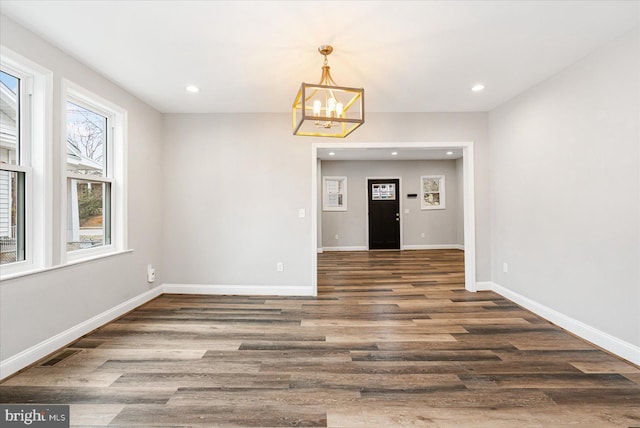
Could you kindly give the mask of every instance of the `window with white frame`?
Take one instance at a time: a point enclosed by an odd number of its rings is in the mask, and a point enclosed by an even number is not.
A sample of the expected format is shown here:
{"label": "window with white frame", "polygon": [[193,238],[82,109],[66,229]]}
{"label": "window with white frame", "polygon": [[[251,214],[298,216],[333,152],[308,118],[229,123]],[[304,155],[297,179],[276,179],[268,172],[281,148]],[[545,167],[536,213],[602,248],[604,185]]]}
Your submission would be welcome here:
{"label": "window with white frame", "polygon": [[323,211],[347,211],[347,176],[323,176],[323,195],[322,199],[323,205]]}
{"label": "window with white frame", "polygon": [[421,210],[438,209],[445,209],[446,206],[445,201],[445,175],[431,175],[427,176],[421,176]]}
{"label": "window with white frame", "polygon": [[[26,257],[25,250],[26,245],[25,238],[26,227],[25,206],[26,190],[25,186],[27,173],[31,176],[30,166],[27,158],[28,142],[22,138],[20,124],[22,118],[20,108],[21,98],[24,94],[24,79],[17,77],[18,73],[12,73],[4,67],[0,72],[0,209],[0,264],[4,265],[24,261]],[[25,144],[25,149],[21,148],[21,143]]]}
{"label": "window with white frame", "polygon": [[71,261],[84,258],[125,249],[125,196],[124,129],[126,112],[106,101],[66,81],[67,92],[65,108],[66,126],[65,162],[66,180],[66,214],[65,229],[67,260]]}
{"label": "window with white frame", "polygon": [[45,160],[48,150],[45,141],[45,104],[47,81],[46,71],[37,65],[3,47],[0,57],[0,263],[2,280],[45,266],[46,253],[46,221],[49,217],[45,210]]}

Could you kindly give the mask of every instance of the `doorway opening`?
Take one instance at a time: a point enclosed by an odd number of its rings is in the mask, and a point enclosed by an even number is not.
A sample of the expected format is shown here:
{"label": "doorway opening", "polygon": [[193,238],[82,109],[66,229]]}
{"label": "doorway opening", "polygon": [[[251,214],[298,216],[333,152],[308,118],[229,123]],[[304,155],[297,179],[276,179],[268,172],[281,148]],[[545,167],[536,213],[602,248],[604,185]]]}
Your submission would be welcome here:
{"label": "doorway opening", "polygon": [[[311,241],[312,273],[310,294],[317,295],[317,265],[318,243],[322,241],[319,237],[322,227],[318,185],[322,180],[321,161],[335,159],[329,157],[329,153],[341,153],[351,160],[362,160],[371,159],[372,154],[383,151],[387,152],[391,151],[403,153],[410,152],[415,156],[424,156],[424,159],[433,159],[435,153],[446,151],[459,151],[462,162],[462,186],[464,261],[464,275],[465,289],[472,292],[476,291],[475,235],[473,142],[455,142],[441,143],[421,142],[399,143],[365,143],[321,142],[312,144],[312,175],[311,234]],[[401,228],[399,249],[409,249],[407,246],[403,247]],[[400,196],[400,181],[395,192]],[[402,205],[397,212],[402,219]],[[381,184],[392,184],[389,180]],[[402,227],[402,221],[398,220],[399,226]],[[370,246],[361,249],[371,249]],[[388,186],[385,191],[390,191]]]}

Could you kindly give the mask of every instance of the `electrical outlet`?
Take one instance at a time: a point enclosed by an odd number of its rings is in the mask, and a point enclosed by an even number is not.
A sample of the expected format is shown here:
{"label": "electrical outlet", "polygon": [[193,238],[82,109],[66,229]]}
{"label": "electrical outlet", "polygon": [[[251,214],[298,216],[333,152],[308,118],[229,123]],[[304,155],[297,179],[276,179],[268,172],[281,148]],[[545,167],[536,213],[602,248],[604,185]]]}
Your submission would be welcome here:
{"label": "electrical outlet", "polygon": [[335,239],[338,240],[339,239],[339,235],[337,234],[335,234]]}
{"label": "electrical outlet", "polygon": [[306,209],[302,208],[298,210],[298,214],[299,218],[304,218],[306,214],[305,210]]}
{"label": "electrical outlet", "polygon": [[421,238],[425,238],[425,233],[423,233],[425,232],[421,233]]}
{"label": "electrical outlet", "polygon": [[277,272],[283,272],[284,270],[284,263],[282,262],[277,262],[276,268]]}
{"label": "electrical outlet", "polygon": [[155,269],[150,263],[147,267],[147,282],[149,283],[153,283],[155,280]]}
{"label": "electrical outlet", "polygon": [[504,262],[503,265],[503,271],[504,273],[508,273],[508,263]]}

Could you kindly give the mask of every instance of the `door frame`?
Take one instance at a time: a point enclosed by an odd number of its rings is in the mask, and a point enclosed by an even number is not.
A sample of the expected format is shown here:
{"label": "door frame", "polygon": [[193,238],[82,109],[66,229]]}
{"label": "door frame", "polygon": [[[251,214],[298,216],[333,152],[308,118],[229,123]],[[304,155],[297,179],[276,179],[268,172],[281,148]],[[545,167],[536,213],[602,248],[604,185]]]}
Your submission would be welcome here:
{"label": "door frame", "polygon": [[403,212],[403,203],[401,195],[402,187],[402,178],[389,176],[379,177],[373,176],[375,177],[365,176],[365,208],[366,206],[365,215],[365,228],[366,246],[368,250],[370,250],[369,241],[369,202],[368,198],[369,192],[368,184],[370,179],[383,179],[395,179],[399,180],[399,183],[397,191],[397,198],[399,198],[400,222],[400,228],[399,232],[400,236],[400,246],[399,250],[403,250],[403,222],[402,218]]}
{"label": "door frame", "polygon": [[476,253],[475,230],[474,150],[473,141],[464,142],[406,142],[402,143],[382,142],[375,143],[371,142],[317,142],[311,144],[311,276],[311,283],[310,295],[317,295],[317,250],[318,216],[318,148],[353,149],[381,148],[400,149],[406,148],[413,149],[419,148],[430,149],[463,149],[463,197],[464,229],[465,272],[465,290],[472,292],[477,292],[476,277]]}

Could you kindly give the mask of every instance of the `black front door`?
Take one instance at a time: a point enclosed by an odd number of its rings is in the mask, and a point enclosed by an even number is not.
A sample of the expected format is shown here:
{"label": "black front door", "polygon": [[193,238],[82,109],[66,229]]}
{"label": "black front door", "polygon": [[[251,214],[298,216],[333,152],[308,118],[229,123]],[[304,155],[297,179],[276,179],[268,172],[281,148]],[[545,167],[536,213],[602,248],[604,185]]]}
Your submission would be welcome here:
{"label": "black front door", "polygon": [[368,179],[368,205],[369,227],[369,249],[400,249],[400,238],[399,179]]}

